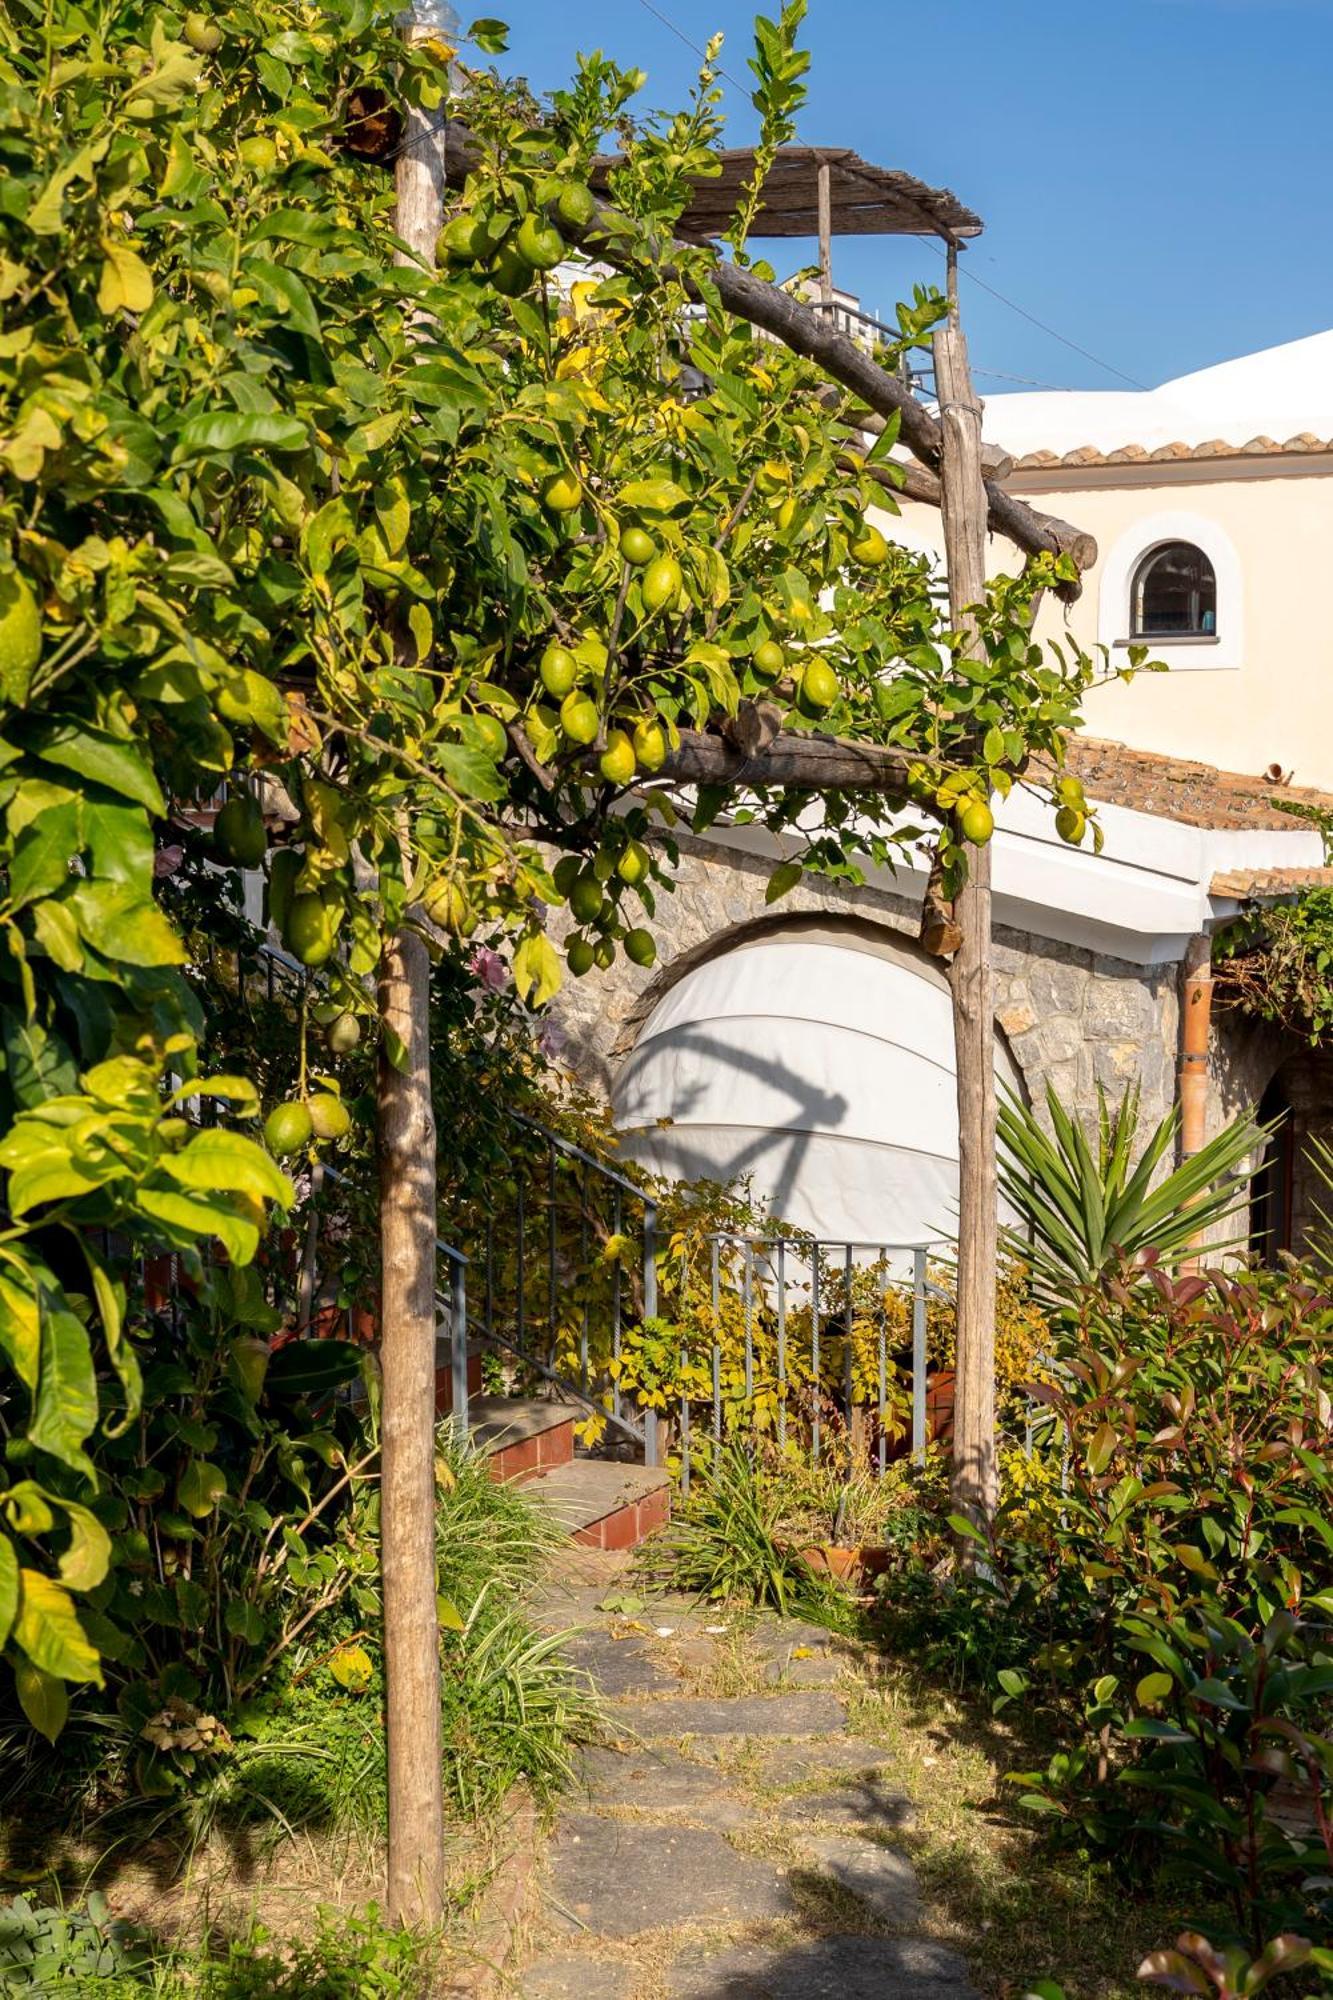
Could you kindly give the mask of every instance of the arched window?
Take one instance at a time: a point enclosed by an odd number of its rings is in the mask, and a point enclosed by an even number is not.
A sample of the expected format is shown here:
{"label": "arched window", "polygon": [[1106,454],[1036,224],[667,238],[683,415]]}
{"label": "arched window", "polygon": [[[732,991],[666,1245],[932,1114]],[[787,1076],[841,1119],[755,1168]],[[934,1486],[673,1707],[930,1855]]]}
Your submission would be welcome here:
{"label": "arched window", "polygon": [[1131,588],[1131,635],[1136,639],[1216,637],[1217,631],[1217,586],[1213,564],[1203,550],[1188,541],[1172,541],[1156,546],[1142,559],[1134,573]]}

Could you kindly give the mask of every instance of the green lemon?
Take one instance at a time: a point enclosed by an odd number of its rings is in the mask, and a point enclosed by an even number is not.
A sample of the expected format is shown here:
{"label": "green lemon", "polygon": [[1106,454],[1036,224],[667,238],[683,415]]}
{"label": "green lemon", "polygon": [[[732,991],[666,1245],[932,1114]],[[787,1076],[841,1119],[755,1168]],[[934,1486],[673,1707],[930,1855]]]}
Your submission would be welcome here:
{"label": "green lemon", "polygon": [[581,924],[591,923],[600,912],[603,900],[602,887],[593,874],[587,873],[579,876],[573,884],[568,897],[570,909],[576,920]]}
{"label": "green lemon", "polygon": [[243,139],[238,146],[238,155],[243,164],[256,173],[265,174],[273,172],[278,163],[277,149],[273,140],[261,134],[256,134]]}
{"label": "green lemon", "polygon": [[554,640],[544,650],[539,665],[539,677],[546,692],[555,699],[562,700],[575,686],[578,676],[578,663],[573,654],[564,646]]}
{"label": "green lemon", "polygon": [[851,545],[851,554],[863,567],[881,567],[888,559],[890,551],[888,542],[880,530],[870,522],[864,522],[862,534]]}
{"label": "green lemon", "polygon": [[618,859],[616,871],[622,881],[630,887],[636,887],[649,875],[651,865],[649,851],[641,842],[631,840]]}
{"label": "green lemon", "polygon": [[350,1114],[340,1098],[330,1092],[316,1091],[306,1099],[306,1108],[314,1135],[318,1140],[335,1141],[346,1136],[351,1126]]}
{"label": "green lemon", "polygon": [[587,745],[596,739],[600,723],[598,711],[595,705],[587,695],[576,689],[563,699],[560,710],[561,725],[567,735],[577,743]]}
{"label": "green lemon", "polygon": [[1086,830],[1086,818],[1084,813],[1075,806],[1065,805],[1060,808],[1055,817],[1056,830],[1062,840],[1076,846],[1081,844]]}
{"label": "green lemon", "polygon": [[458,265],[473,264],[486,254],[488,244],[484,217],[469,213],[454,216],[444,226],[437,239],[436,250],[437,262]]}
{"label": "green lemon", "polygon": [[591,190],[585,185],[570,182],[564,185],[556,197],[555,210],[561,222],[576,230],[584,229],[590,224],[596,214],[597,202]]}
{"label": "green lemon", "polygon": [[306,966],[316,968],[326,963],[333,953],[335,938],[335,927],[332,915],[320,896],[313,892],[303,892],[292,897],[283,928],[283,939],[288,949]]}
{"label": "green lemon", "polygon": [[285,1157],[308,1145],[313,1135],[313,1127],[310,1113],[304,1104],[295,1101],[278,1104],[268,1115],[263,1128],[265,1141],[270,1151],[277,1157]]}
{"label": "green lemon", "polygon": [[427,916],[440,930],[464,938],[475,928],[476,916],[465,892],[456,882],[442,881],[435,884],[424,899],[423,904]]}
{"label": "green lemon", "polygon": [[624,560],[635,567],[641,567],[651,562],[657,554],[657,545],[653,538],[641,527],[634,525],[624,528],[620,540],[620,552]]}
{"label": "green lemon", "polygon": [[595,949],[595,962],[600,970],[609,970],[615,963],[615,943],[613,939],[604,936],[599,941]]}
{"label": "green lemon", "polygon": [[761,642],[754,649],[751,664],[757,677],[767,682],[774,682],[781,677],[786,667],[786,656],[783,648],[777,641],[769,639]]}
{"label": "green lemon", "polygon": [[670,554],[662,554],[651,561],[643,572],[641,587],[644,604],[652,612],[674,605],[682,592],[683,576],[679,562]]}
{"label": "green lemon", "polygon": [[285,929],[295,890],[295,882],[305,864],[301,850],[283,847],[276,850],[271,856],[269,865],[268,908],[269,921],[281,932]]}
{"label": "green lemon", "polygon": [[655,942],[650,932],[643,928],[634,928],[627,933],[623,942],[623,947],[626,957],[634,964],[643,968],[651,967],[655,962],[657,953]]}
{"label": "green lemon", "polygon": [[248,795],[237,794],[228,798],[216,815],[213,828],[214,840],[224,857],[241,868],[252,869],[259,867],[267,850],[267,836],[262,815],[255,800]]}
{"label": "green lemon", "polygon": [[566,953],[567,964],[575,977],[583,977],[592,969],[595,962],[595,950],[590,941],[581,936],[575,936],[569,943]]}
{"label": "green lemon", "polygon": [[990,842],[994,829],[994,819],[989,805],[984,800],[974,799],[961,811],[959,823],[964,837],[972,844],[982,846]]}
{"label": "green lemon", "polygon": [[612,729],[608,733],[605,747],[599,758],[599,769],[602,776],[608,783],[618,786],[625,786],[632,782],[637,770],[637,761],[629,735],[622,729]]}
{"label": "green lemon", "polygon": [[565,253],[563,240],[558,230],[545,223],[534,213],[529,213],[522,221],[517,232],[516,247],[519,255],[533,271],[547,271],[555,267],[562,259]]}
{"label": "green lemon", "polygon": [[805,667],[800,677],[797,702],[805,714],[813,716],[825,713],[837,699],[839,691],[838,677],[826,663],[813,659]]}
{"label": "green lemon", "polygon": [[351,1053],[360,1043],[362,1030],[360,1022],[355,1014],[343,1011],[325,1029],[325,1043],[333,1054],[344,1055]]}
{"label": "green lemon", "polygon": [[529,289],[533,274],[532,268],[511,240],[501,245],[490,265],[489,276],[494,289],[507,297],[518,297]]}
{"label": "green lemon", "polygon": [[557,514],[572,512],[582,504],[583,490],[580,481],[571,473],[563,470],[550,476],[544,483],[541,490],[542,503],[549,512]]}
{"label": "green lemon", "polygon": [[506,755],[508,750],[508,737],[503,723],[494,715],[483,712],[472,716],[473,732],[487,757],[493,761],[498,761]]}
{"label": "green lemon", "polygon": [[656,720],[649,719],[638,722],[635,726],[632,739],[634,752],[639,768],[647,774],[660,770],[666,759],[668,747],[665,731]]}
{"label": "green lemon", "polygon": [[185,41],[198,54],[212,54],[220,47],[222,40],[221,30],[202,12],[191,12],[186,15],[182,31]]}
{"label": "green lemon", "polygon": [[40,659],[42,648],[41,616],[36,597],[25,577],[15,570],[0,571],[0,695],[11,702],[20,703],[26,699],[33,672]]}

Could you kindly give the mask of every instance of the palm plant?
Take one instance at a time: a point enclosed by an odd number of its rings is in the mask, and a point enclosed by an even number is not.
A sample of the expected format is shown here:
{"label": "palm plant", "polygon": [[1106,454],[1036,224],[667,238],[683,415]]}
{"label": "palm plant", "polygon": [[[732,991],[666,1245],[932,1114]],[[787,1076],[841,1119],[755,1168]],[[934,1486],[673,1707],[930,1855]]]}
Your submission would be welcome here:
{"label": "palm plant", "polygon": [[[1049,1131],[1031,1108],[1009,1093],[998,1110],[1000,1188],[1025,1226],[1004,1231],[1010,1248],[1029,1263],[1037,1291],[1048,1304],[1065,1305],[1080,1289],[1096,1283],[1120,1258],[1152,1253],[1166,1267],[1181,1262],[1204,1235],[1234,1216],[1246,1200],[1261,1148],[1272,1130],[1245,1117],[1232,1122],[1174,1170],[1157,1177],[1175,1144],[1179,1127],[1179,1107],[1164,1116],[1139,1150],[1140,1091],[1132,1084],[1114,1108],[1099,1085],[1095,1142],[1066,1110],[1052,1086],[1045,1092]],[[1225,1248],[1245,1239],[1242,1231],[1211,1249]]]}

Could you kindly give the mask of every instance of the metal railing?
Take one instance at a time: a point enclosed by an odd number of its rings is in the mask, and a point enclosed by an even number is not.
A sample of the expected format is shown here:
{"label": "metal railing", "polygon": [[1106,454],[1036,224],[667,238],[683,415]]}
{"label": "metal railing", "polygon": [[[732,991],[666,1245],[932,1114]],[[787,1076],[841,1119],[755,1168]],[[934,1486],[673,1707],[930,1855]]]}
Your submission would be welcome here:
{"label": "metal railing", "polygon": [[[657,1465],[658,1453],[656,1411],[631,1408],[620,1386],[625,1331],[657,1314],[657,1203],[647,1191],[584,1148],[513,1110],[507,1115],[526,1141],[518,1156],[512,1216],[501,1218],[488,1208],[472,1257],[483,1273],[481,1310],[472,1323],[482,1341],[507,1349],[519,1366],[581,1404],[623,1440],[643,1450],[646,1465]],[[638,1218],[638,1251],[632,1259],[623,1254],[630,1217]],[[615,1254],[596,1263],[596,1237]]]}
{"label": "metal railing", "polygon": [[[768,1432],[782,1448],[796,1430],[815,1465],[825,1453],[829,1426],[841,1424],[843,1457],[881,1475],[905,1449],[918,1464],[925,1459],[929,1428],[928,1310],[931,1299],[948,1297],[931,1275],[931,1257],[943,1255],[943,1244],[814,1238],[798,1233],[714,1232],[707,1237],[706,1289],[687,1267],[662,1281],[666,1307],[676,1305],[681,1335],[675,1420],[681,1483],[685,1491],[702,1439],[714,1455],[730,1431]],[[728,1395],[722,1381],[727,1345],[721,1337],[729,1306],[732,1320],[739,1314],[739,1380]],[[898,1390],[905,1378],[909,1425],[900,1430]],[[706,1398],[698,1392],[701,1366],[709,1388]]]}

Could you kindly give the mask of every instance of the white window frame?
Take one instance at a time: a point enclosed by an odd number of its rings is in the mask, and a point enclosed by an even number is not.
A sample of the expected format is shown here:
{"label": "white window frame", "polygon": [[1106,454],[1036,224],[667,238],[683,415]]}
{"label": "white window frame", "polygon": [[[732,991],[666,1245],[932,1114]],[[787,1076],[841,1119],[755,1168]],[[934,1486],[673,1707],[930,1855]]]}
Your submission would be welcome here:
{"label": "white window frame", "polygon": [[[1138,520],[1117,539],[1104,561],[1099,589],[1098,639],[1121,664],[1130,645],[1145,645],[1152,659],[1164,662],[1172,671],[1237,670],[1242,666],[1244,648],[1242,571],[1239,557],[1229,537],[1214,519],[1184,511],[1168,511]],[[1139,566],[1154,549],[1171,542],[1187,542],[1199,548],[1212,564],[1216,585],[1216,634],[1173,638],[1132,638],[1132,585]]]}

